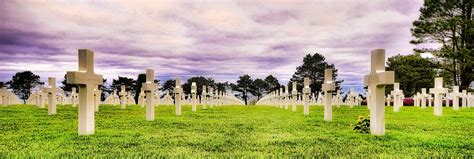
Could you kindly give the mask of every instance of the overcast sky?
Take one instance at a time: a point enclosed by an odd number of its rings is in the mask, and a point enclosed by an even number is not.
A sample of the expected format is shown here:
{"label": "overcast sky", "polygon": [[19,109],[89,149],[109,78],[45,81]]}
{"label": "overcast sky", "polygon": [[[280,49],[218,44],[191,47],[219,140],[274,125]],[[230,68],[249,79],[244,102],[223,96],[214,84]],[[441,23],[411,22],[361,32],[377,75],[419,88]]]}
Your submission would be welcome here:
{"label": "overcast sky", "polygon": [[263,78],[270,74],[276,76],[282,84],[286,84],[302,61],[305,54],[318,52],[324,55],[328,63],[334,63],[339,70],[339,79],[345,80],[343,86],[345,90],[352,88],[362,90],[362,76],[369,72],[370,50],[377,48],[385,48],[387,57],[397,54],[411,54],[414,45],[409,44],[411,23],[418,17],[423,0],[315,0],[299,1],[295,0],[281,1],[224,1],[219,0],[190,3],[192,1],[125,1],[82,2],[41,0],[18,2],[6,0],[0,2],[0,81],[8,81],[15,72],[29,70],[40,75],[45,82],[48,76],[55,77],[60,81],[68,70],[77,70],[77,53],[79,48],[93,49],[95,53],[96,72],[103,75],[109,82],[118,76],[137,77],[137,73],[144,72],[146,68],[153,68],[158,79],[165,80],[179,76],[184,78],[201,75],[221,81],[235,82],[240,74],[248,74],[255,78]]}

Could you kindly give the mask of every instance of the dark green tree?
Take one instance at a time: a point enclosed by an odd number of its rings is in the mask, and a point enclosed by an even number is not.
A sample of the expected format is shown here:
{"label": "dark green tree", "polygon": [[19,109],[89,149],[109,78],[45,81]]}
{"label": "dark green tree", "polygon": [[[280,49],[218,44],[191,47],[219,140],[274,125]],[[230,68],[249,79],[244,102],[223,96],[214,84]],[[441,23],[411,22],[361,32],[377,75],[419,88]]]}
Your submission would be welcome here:
{"label": "dark green tree", "polygon": [[218,91],[225,92],[231,87],[229,83],[230,82],[216,82],[214,85],[215,90],[214,88],[214,90]]}
{"label": "dark green tree", "polygon": [[267,84],[267,88],[266,86],[265,91],[267,93],[271,92],[275,90],[278,90],[280,88],[280,84],[277,78],[272,75],[267,76],[264,80]]}
{"label": "dark green tree", "polygon": [[316,94],[317,95],[321,90],[321,86],[324,81],[324,70],[328,68],[332,68],[334,70],[333,74],[333,78],[335,82],[336,86],[336,89],[340,89],[340,86],[343,81],[344,80],[337,80],[338,71],[339,70],[335,68],[334,64],[329,64],[325,61],[325,57],[318,53],[312,54],[314,55],[308,54],[306,55],[303,60],[303,64],[302,65],[297,67],[295,72],[290,80],[290,83],[295,80],[297,83],[297,88],[299,92],[301,92],[303,87],[303,83],[304,77],[309,77],[311,81],[310,88],[311,88],[311,92]]}
{"label": "dark green tree", "polygon": [[250,94],[251,96],[252,89],[252,85],[253,81],[249,75],[247,74],[246,74],[239,77],[239,80],[237,80],[237,84],[231,86],[234,88],[231,88],[235,91],[239,92],[241,94],[239,95],[244,101],[246,106],[248,99]]}
{"label": "dark green tree", "polygon": [[120,90],[120,88],[122,84],[125,85],[126,89],[126,91],[130,91],[132,93],[130,94],[135,94],[136,87],[137,83],[137,81],[131,78],[123,77],[118,76],[118,79],[113,79],[112,83],[109,90],[108,90],[110,94],[113,90],[121,91]]}
{"label": "dark green tree", "polygon": [[139,74],[137,78],[137,80],[135,90],[135,94],[134,98],[136,103],[138,104],[139,93],[141,92],[142,84],[142,83],[146,82],[146,74]]}
{"label": "dark green tree", "polygon": [[174,97],[173,95],[175,86],[176,85],[176,81],[173,79],[169,79],[171,80],[167,80],[163,83],[163,87],[160,88],[160,90],[166,93],[166,92],[173,96]]}
{"label": "dark green tree", "polygon": [[268,83],[261,79],[258,78],[254,80],[252,84],[251,93],[255,96],[257,97],[257,101],[260,100],[263,95],[268,93],[267,90],[269,88]]}
{"label": "dark green tree", "polygon": [[6,87],[6,86],[5,82],[0,81],[0,88]]}
{"label": "dark green tree", "polygon": [[[400,55],[389,57],[387,62],[388,68],[386,69],[395,72],[395,81],[400,83],[400,87],[404,92],[405,96],[411,96],[417,92],[418,92],[423,88],[432,88],[436,74],[437,65],[428,59],[423,58],[418,55],[408,55],[404,56]],[[387,86],[386,92],[388,93],[393,90],[393,86]]]}
{"label": "dark green tree", "polygon": [[183,89],[184,93],[189,94],[191,93],[191,88],[192,82],[196,82],[197,90],[197,95],[201,95],[202,93],[202,86],[205,85],[208,87],[214,87],[215,85],[215,81],[211,78],[206,78],[202,76],[197,76],[199,77],[192,77],[188,79],[186,83],[183,84]]}
{"label": "dark green tree", "polygon": [[420,10],[420,15],[418,20],[414,21],[411,30],[412,35],[416,38],[409,42],[413,44],[424,44],[435,43],[443,45],[440,49],[426,48],[419,48],[414,50],[418,53],[429,52],[439,58],[438,60],[442,65],[444,70],[448,71],[452,74],[453,84],[458,85],[463,89],[467,89],[469,85],[474,79],[474,28],[473,15],[472,11],[474,2],[473,0],[453,0],[442,3],[438,0],[426,0],[423,6]]}
{"label": "dark green tree", "polygon": [[[134,98],[137,105],[138,103],[139,93],[141,92],[142,84],[146,82],[146,74],[139,74],[136,81],[136,86],[134,90],[135,90],[135,94]],[[154,80],[154,84],[155,83],[159,84],[159,81],[158,80]]]}
{"label": "dark green tree", "polygon": [[31,94],[31,89],[39,85],[43,85],[44,83],[40,81],[40,76],[35,74],[30,71],[25,71],[23,72],[18,72],[13,76],[11,80],[6,83],[10,87],[8,88],[12,89],[15,94],[19,96],[19,98],[23,100],[23,102],[25,102]]}

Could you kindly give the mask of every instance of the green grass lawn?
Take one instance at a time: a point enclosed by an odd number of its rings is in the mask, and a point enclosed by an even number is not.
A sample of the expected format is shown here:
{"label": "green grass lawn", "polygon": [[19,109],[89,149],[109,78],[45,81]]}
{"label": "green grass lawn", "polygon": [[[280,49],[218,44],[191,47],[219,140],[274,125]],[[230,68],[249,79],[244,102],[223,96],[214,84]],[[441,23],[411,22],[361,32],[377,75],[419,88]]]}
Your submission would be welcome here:
{"label": "green grass lawn", "polygon": [[474,153],[474,109],[470,108],[454,111],[450,108],[444,108],[443,117],[434,117],[432,108],[425,109],[409,107],[403,107],[399,113],[394,113],[391,106],[386,108],[386,136],[374,136],[353,131],[350,125],[355,124],[358,116],[370,114],[365,106],[356,107],[352,109],[346,107],[334,108],[332,123],[323,121],[323,106],[312,106],[310,116],[304,116],[300,105],[297,113],[269,106],[234,106],[216,107],[206,110],[198,109],[198,112],[191,112],[191,106],[183,107],[183,115],[178,117],[174,115],[174,106],[160,106],[156,108],[156,120],[152,122],[145,121],[145,109],[135,105],[121,111],[120,106],[101,105],[100,112],[96,113],[96,134],[89,136],[77,136],[77,109],[69,106],[58,106],[58,115],[47,116],[47,109],[42,109],[29,105],[15,105],[17,106],[0,107],[0,158],[38,156],[47,158],[54,157],[156,157],[160,156],[169,157],[269,157],[273,156],[316,157],[423,157],[431,156],[442,157],[452,156],[473,158]]}

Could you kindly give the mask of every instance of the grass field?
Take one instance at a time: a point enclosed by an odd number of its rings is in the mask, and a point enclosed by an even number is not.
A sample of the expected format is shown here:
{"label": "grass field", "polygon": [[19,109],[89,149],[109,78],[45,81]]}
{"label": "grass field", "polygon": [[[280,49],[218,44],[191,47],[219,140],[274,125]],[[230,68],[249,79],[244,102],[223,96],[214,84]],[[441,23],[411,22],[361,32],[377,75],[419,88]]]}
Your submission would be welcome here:
{"label": "grass field", "polygon": [[374,136],[355,132],[350,125],[355,123],[358,116],[370,113],[365,106],[356,107],[352,109],[346,107],[334,108],[333,122],[323,122],[323,106],[312,106],[310,116],[304,116],[300,105],[297,113],[269,106],[226,106],[192,112],[190,106],[183,107],[183,115],[178,117],[174,115],[174,106],[159,106],[156,110],[156,120],[152,122],[145,121],[145,109],[135,106],[122,110],[119,106],[101,105],[100,112],[96,113],[96,134],[91,136],[77,136],[77,109],[69,106],[58,106],[58,114],[53,116],[47,115],[47,109],[42,109],[29,105],[15,105],[17,106],[0,107],[0,158],[37,156],[46,158],[55,157],[182,157],[273,157],[279,156],[300,157],[459,157],[473,158],[474,153],[474,109],[470,108],[454,111],[450,108],[444,108],[443,117],[434,117],[432,108],[423,109],[411,107],[403,107],[399,113],[394,113],[391,107],[386,107],[386,136]]}

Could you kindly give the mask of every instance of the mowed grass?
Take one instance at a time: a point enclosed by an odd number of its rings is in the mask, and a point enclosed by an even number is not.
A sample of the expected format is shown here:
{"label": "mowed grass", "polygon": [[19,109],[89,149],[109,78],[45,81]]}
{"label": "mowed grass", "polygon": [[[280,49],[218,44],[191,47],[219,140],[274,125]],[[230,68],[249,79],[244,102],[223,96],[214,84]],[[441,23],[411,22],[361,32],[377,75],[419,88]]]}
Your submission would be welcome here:
{"label": "mowed grass", "polygon": [[77,136],[77,109],[68,105],[58,106],[58,115],[47,115],[47,109],[41,109],[31,105],[14,105],[16,106],[0,107],[0,158],[19,157],[132,157],[211,157],[215,158],[226,157],[376,157],[461,157],[472,158],[474,153],[474,109],[469,107],[456,112],[449,108],[444,108],[443,117],[434,117],[432,108],[422,109],[418,107],[403,107],[399,113],[394,113],[391,107],[386,107],[386,136],[374,136],[353,131],[352,126],[360,115],[368,115],[369,112],[365,106],[358,106],[351,109],[346,106],[334,108],[332,123],[323,121],[323,106],[311,106],[311,115],[303,116],[301,105],[296,113],[289,110],[268,106],[229,106],[209,108],[203,111],[200,106],[197,112],[192,112],[190,106],[184,106],[182,116],[174,115],[174,106],[160,106],[156,108],[156,121],[145,121],[145,109],[135,105],[123,110],[118,106],[102,105],[96,115],[96,130],[93,136]]}

